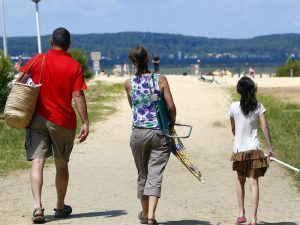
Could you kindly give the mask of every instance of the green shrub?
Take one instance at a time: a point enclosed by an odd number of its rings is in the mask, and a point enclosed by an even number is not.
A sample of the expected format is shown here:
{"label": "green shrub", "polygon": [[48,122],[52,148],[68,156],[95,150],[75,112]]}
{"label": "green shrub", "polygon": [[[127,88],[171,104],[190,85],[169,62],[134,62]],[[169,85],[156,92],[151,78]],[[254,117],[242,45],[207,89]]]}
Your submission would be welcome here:
{"label": "green shrub", "polygon": [[0,50],[0,113],[2,113],[4,109],[5,104],[10,90],[9,84],[13,79],[13,70],[12,63],[8,57],[5,57],[3,51]]}
{"label": "green shrub", "polygon": [[291,76],[291,69],[293,72],[293,76],[295,77],[299,77],[300,75],[300,62],[295,61],[293,62],[289,62],[282,66],[277,68],[276,71],[276,76],[281,77],[287,77]]}
{"label": "green shrub", "polygon": [[74,49],[70,49],[69,52],[73,58],[79,62],[82,66],[83,72],[85,78],[88,79],[92,77],[92,72],[89,70],[88,65],[88,58],[84,51],[82,49],[72,48]]}

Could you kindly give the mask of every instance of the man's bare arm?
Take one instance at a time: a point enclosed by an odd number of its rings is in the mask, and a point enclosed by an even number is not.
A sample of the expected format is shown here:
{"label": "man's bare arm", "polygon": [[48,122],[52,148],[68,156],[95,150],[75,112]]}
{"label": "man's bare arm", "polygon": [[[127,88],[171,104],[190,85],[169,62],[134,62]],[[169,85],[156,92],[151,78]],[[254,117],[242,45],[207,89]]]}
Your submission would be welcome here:
{"label": "man's bare arm", "polygon": [[89,133],[89,122],[87,110],[86,99],[83,91],[77,91],[73,92],[73,98],[75,102],[76,108],[80,116],[82,123],[82,127],[78,136],[79,140],[79,142],[84,142],[86,139]]}

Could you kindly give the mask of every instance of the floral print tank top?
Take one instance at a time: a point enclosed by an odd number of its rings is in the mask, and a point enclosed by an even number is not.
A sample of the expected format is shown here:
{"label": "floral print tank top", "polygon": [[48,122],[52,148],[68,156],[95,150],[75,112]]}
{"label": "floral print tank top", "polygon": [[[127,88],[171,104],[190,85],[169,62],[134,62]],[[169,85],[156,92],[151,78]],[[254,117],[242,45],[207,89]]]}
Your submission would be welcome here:
{"label": "floral print tank top", "polygon": [[135,74],[131,79],[131,89],[130,93],[132,101],[133,120],[132,124],[132,128],[142,128],[155,129],[159,129],[159,126],[153,104],[151,101],[151,96],[150,87],[153,94],[158,94],[159,92],[158,80],[159,74],[153,74],[154,80],[154,88],[153,86],[153,82],[151,78],[151,74],[144,74],[140,76]]}

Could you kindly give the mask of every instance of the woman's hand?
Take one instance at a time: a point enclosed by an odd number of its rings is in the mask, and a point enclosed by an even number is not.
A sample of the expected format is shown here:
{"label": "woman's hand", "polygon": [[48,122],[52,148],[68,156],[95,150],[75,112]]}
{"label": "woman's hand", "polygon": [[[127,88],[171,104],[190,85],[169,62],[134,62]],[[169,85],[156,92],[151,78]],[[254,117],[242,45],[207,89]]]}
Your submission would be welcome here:
{"label": "woman's hand", "polygon": [[175,123],[174,122],[170,122],[169,128],[169,132],[172,136],[174,133],[174,127]]}

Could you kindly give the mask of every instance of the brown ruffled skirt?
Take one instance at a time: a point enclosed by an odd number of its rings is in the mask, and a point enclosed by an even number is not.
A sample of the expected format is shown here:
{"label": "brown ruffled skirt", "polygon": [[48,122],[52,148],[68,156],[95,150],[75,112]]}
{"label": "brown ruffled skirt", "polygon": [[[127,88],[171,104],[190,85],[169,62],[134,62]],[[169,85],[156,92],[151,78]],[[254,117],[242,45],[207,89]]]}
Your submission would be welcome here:
{"label": "brown ruffled skirt", "polygon": [[268,166],[267,158],[262,150],[256,150],[251,150],[244,152],[233,153],[231,157],[231,161],[233,161],[233,171],[237,171],[238,175],[248,177],[257,178],[264,175],[267,170]]}

